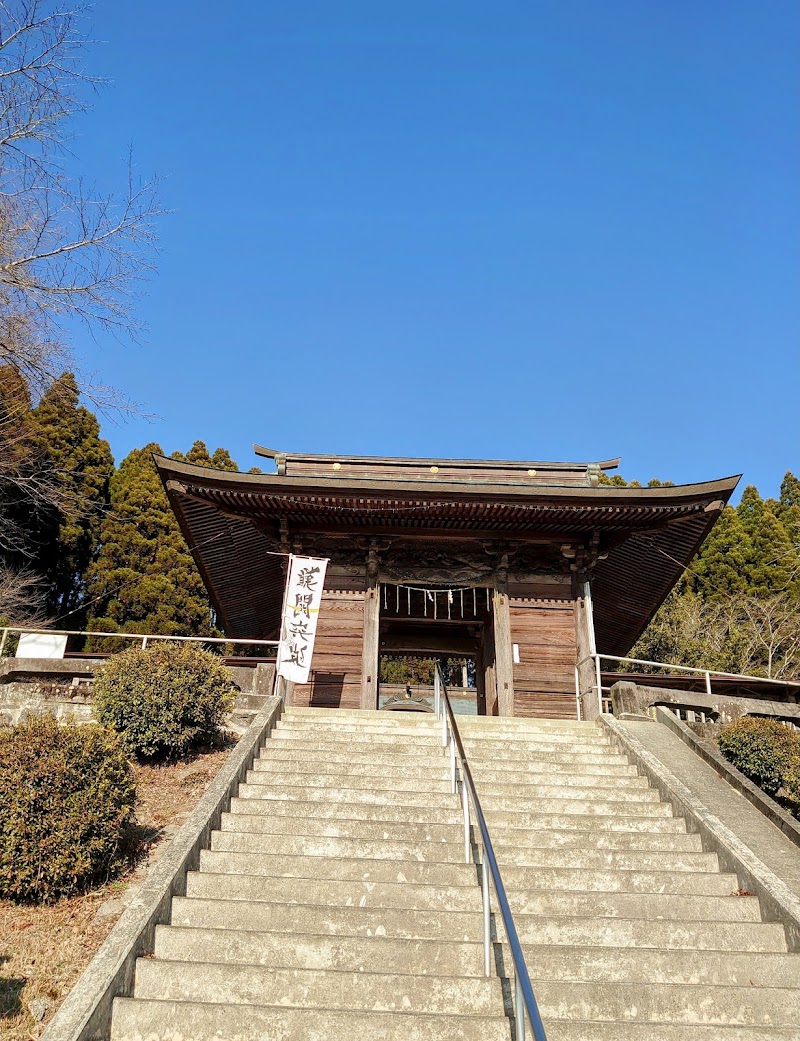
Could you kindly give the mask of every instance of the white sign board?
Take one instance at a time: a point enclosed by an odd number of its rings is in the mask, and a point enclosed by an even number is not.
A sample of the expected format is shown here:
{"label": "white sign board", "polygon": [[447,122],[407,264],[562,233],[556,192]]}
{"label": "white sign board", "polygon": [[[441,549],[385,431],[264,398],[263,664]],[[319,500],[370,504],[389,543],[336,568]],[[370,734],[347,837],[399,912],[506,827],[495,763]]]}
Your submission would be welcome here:
{"label": "white sign board", "polygon": [[49,633],[20,634],[16,656],[20,658],[63,659],[68,636]]}
{"label": "white sign board", "polygon": [[277,674],[294,683],[304,683],[308,682],[325,576],[328,560],[291,554],[289,558],[289,564],[283,609],[281,636],[277,659]]}

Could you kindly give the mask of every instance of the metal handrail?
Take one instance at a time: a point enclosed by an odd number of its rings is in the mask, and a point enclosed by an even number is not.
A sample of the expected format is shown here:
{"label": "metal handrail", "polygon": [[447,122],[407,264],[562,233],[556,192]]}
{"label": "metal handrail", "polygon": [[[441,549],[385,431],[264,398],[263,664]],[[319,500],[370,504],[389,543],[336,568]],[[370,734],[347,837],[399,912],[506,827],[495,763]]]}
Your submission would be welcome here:
{"label": "metal handrail", "polygon": [[9,634],[29,634],[77,636],[114,637],[133,640],[140,640],[143,648],[147,646],[148,641],[155,640],[243,645],[278,646],[279,641],[243,638],[209,637],[149,634],[121,632],[87,631],[55,629],[44,627],[36,628],[7,626],[2,628],[2,637],[0,637],[0,656],[2,656]]}
{"label": "metal handrail", "polygon": [[515,974],[514,1015],[515,1023],[515,1041],[524,1041],[526,1013],[536,1041],[546,1041],[546,1036],[516,928],[487,826],[441,669],[437,661],[434,676],[434,697],[436,717],[442,720],[442,746],[450,751],[451,792],[458,795],[457,759],[460,770],[460,790],[464,822],[464,838],[465,862],[470,864],[472,852],[469,803],[471,798],[481,839],[481,855],[480,859],[484,939],[484,972],[486,977],[491,976],[491,950],[489,877],[491,876],[507,940],[511,951]]}
{"label": "metal handrail", "polygon": [[601,675],[601,660],[643,665],[703,676],[705,680],[706,694],[712,695],[711,678],[761,682],[788,688],[796,688],[800,691],[800,680],[770,678],[744,674],[737,674],[669,663],[629,657],[595,653],[591,653],[578,661],[575,667],[576,700],[578,707],[578,718],[581,719],[581,698],[583,693],[580,689],[579,668],[588,662],[593,662],[595,674],[595,683],[589,687],[589,691],[596,690],[598,702],[598,711],[602,713],[603,691],[609,689],[602,686]]}

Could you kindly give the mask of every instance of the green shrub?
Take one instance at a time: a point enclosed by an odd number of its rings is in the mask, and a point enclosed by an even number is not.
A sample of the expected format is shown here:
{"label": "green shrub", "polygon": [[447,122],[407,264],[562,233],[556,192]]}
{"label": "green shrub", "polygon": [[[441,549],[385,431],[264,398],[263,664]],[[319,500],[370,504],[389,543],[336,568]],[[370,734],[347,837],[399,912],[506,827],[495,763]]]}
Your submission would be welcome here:
{"label": "green shrub", "polygon": [[122,862],[121,849],[125,828],[132,821],[136,791],[124,747],[117,736],[95,725],[59,725],[52,716],[32,717],[17,726],[0,728],[0,897],[26,902],[50,901],[82,890],[94,882],[105,880]]}
{"label": "green shrub", "polygon": [[234,690],[228,672],[217,657],[190,644],[174,644],[163,642],[144,649],[132,648],[110,657],[94,685],[94,707],[96,718],[103,724],[122,734],[130,751],[143,758],[180,756],[194,744],[213,740],[233,704]]}
{"label": "green shrub", "polygon": [[743,717],[737,721],[723,728],[718,739],[720,750],[741,772],[768,794],[773,797],[790,782],[790,777],[797,775],[800,764],[800,735],[777,720]]}

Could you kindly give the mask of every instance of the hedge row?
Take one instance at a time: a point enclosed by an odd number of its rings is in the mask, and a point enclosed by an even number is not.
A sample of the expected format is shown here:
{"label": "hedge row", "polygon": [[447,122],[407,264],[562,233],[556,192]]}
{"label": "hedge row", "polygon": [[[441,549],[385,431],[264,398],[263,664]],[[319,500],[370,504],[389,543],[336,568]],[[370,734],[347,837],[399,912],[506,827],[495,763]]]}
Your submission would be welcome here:
{"label": "hedge row", "polygon": [[721,730],[718,740],[721,753],[747,777],[773,798],[783,798],[793,805],[795,814],[800,816],[800,733],[777,720],[751,717],[743,717]]}
{"label": "hedge row", "polygon": [[128,757],[174,757],[186,753],[192,745],[213,739],[233,702],[233,689],[227,671],[215,656],[189,645],[157,644],[151,648],[127,650],[109,659],[95,685],[95,715],[100,725],[60,725],[52,716],[31,717],[15,727],[0,727],[0,897],[20,901],[43,902],[74,894],[112,877],[123,864],[126,830],[133,821],[136,792]]}

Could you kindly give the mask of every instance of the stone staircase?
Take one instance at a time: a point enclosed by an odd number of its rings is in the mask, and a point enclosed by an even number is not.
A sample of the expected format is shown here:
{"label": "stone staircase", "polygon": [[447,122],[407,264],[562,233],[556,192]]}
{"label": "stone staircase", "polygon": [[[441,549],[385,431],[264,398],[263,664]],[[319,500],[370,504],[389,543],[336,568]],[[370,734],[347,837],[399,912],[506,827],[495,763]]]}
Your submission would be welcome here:
{"label": "stone staircase", "polygon": [[[330,1041],[338,1037],[400,1041],[511,1041],[512,969],[497,920],[493,978],[484,979],[480,890],[476,866],[464,864],[461,812],[449,789],[448,764],[433,717],[415,714],[288,709],[187,881],[185,896],[173,898],[171,924],[157,928],[154,955],[137,961],[135,997],[115,999],[111,1041]],[[592,723],[463,718],[462,731],[550,1041],[800,1041],[800,957],[788,953],[782,927],[762,922],[756,898],[738,895],[737,877],[720,871],[715,854],[709,854]]]}

